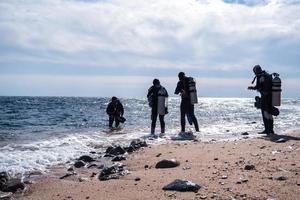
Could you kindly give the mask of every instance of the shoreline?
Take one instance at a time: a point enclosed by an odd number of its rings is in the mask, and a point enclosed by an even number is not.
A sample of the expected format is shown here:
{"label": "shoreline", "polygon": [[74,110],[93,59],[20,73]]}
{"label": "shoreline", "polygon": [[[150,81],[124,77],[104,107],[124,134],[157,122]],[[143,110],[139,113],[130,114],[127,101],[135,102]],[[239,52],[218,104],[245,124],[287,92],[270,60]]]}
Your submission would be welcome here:
{"label": "shoreline", "polygon": [[[70,176],[65,179],[61,179],[53,177],[44,177],[34,183],[29,185],[23,196],[17,195],[15,197],[21,199],[122,199],[287,199],[297,199],[300,195],[300,130],[290,132],[286,135],[275,135],[272,137],[263,137],[244,139],[233,141],[213,141],[207,142],[185,141],[173,141],[169,143],[144,147],[137,151],[128,155],[127,160],[121,161],[130,173],[117,179],[113,179],[105,181],[99,181],[98,177],[101,170],[96,168],[75,170],[78,171],[76,176]],[[198,192],[184,192],[166,191],[162,190],[163,187],[178,178],[189,180],[202,186]],[[180,166],[174,168],[160,169],[155,168],[156,163],[163,159],[175,159],[180,162]],[[245,165],[254,165],[254,170],[248,170],[245,169]],[[284,137],[284,141],[275,142]]]}

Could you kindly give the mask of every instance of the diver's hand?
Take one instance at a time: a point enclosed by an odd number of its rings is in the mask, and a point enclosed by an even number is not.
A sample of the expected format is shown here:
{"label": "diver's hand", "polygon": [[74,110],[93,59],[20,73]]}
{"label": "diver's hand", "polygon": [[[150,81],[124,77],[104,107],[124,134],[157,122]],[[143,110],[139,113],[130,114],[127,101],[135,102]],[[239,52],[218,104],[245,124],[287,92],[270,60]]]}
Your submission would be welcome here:
{"label": "diver's hand", "polygon": [[249,85],[248,90],[254,90],[256,89],[252,86],[250,86]]}

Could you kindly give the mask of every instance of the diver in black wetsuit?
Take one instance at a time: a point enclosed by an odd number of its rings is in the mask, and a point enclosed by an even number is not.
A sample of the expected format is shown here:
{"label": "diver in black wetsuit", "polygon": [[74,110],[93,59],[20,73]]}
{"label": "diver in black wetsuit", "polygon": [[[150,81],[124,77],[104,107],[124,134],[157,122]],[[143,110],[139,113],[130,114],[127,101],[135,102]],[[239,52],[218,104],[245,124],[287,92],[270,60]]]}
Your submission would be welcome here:
{"label": "diver in black wetsuit", "polygon": [[106,111],[109,116],[109,127],[112,128],[112,125],[115,120],[115,127],[118,127],[120,122],[120,117],[122,117],[124,113],[124,109],[122,104],[121,103],[118,99],[117,97],[113,96],[110,103],[108,105]]}
{"label": "diver in black wetsuit", "polygon": [[[265,70],[264,72],[259,65],[255,65],[253,69],[253,71],[256,76],[256,84],[253,88],[253,86],[249,86],[248,89],[251,90],[256,90],[260,92],[261,96],[261,105],[260,105],[262,113],[263,121],[265,129],[265,130],[259,133],[260,134],[270,134],[274,133],[273,126],[274,123],[272,113],[272,107],[273,109],[272,102],[272,75],[268,74]],[[253,84],[255,80],[254,78],[253,82]]]}
{"label": "diver in black wetsuit", "polygon": [[191,103],[189,90],[188,85],[189,78],[185,76],[184,72],[180,72],[178,75],[179,81],[175,90],[175,94],[180,94],[181,96],[181,103],[180,107],[181,119],[181,131],[184,132],[185,132],[185,122],[186,124],[185,117],[186,115],[192,119],[190,120],[194,123],[195,129],[198,133],[199,131],[199,129],[197,120],[194,113],[194,105],[192,104]]}
{"label": "diver in black wetsuit", "polygon": [[157,118],[157,115],[159,115],[159,119],[161,127],[161,133],[165,133],[165,126],[164,117],[168,112],[166,107],[165,110],[163,113],[159,113],[158,110],[158,98],[159,96],[168,97],[168,93],[166,89],[160,85],[160,81],[158,79],[154,79],[153,82],[153,86],[151,86],[148,90],[147,98],[148,98],[149,105],[152,109],[151,110],[151,121],[152,119],[151,128],[151,135],[153,135],[155,134],[155,130]]}

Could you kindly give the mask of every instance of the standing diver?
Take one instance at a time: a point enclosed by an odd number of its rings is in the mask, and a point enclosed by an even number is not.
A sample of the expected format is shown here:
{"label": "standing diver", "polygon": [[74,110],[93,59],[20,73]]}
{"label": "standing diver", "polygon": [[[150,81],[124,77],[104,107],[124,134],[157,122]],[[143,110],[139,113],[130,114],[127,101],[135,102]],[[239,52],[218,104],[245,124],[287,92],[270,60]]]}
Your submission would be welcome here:
{"label": "standing diver", "polygon": [[113,96],[111,99],[111,101],[108,105],[106,111],[109,116],[109,127],[112,128],[112,125],[115,120],[115,125],[116,129],[118,127],[120,122],[124,122],[125,118],[123,118],[124,110],[123,106],[120,101],[119,101],[117,97]]}
{"label": "standing diver", "polygon": [[191,80],[194,80],[190,77],[186,77],[183,71],[178,74],[179,81],[175,90],[175,94],[179,94],[180,92],[181,98],[180,112],[181,114],[181,132],[185,132],[185,125],[186,121],[185,120],[185,116],[187,116],[194,125],[197,132],[199,132],[199,129],[197,120],[194,113],[194,105],[192,104],[191,97],[191,93],[189,89],[189,85]]}
{"label": "standing diver", "polygon": [[166,103],[167,105],[167,100],[168,94],[167,90],[162,86],[161,87],[160,82],[158,79],[154,79],[153,82],[153,86],[151,86],[148,90],[147,99],[148,97],[149,106],[152,108],[151,113],[151,121],[152,119],[151,128],[151,135],[153,135],[155,134],[155,130],[157,118],[157,115],[159,115],[159,119],[161,127],[161,133],[164,134],[165,132],[165,128],[164,115],[168,113]]}
{"label": "standing diver", "polygon": [[[253,86],[249,86],[248,89],[251,90],[257,90],[261,95],[260,106],[262,113],[263,121],[265,130],[259,133],[260,134],[272,134],[274,133],[273,126],[274,123],[272,113],[273,106],[272,105],[272,75],[261,69],[260,65],[255,65],[253,69],[254,74],[256,75],[252,83],[253,84],[256,78],[256,84],[253,88]],[[259,96],[255,99],[259,100]]]}

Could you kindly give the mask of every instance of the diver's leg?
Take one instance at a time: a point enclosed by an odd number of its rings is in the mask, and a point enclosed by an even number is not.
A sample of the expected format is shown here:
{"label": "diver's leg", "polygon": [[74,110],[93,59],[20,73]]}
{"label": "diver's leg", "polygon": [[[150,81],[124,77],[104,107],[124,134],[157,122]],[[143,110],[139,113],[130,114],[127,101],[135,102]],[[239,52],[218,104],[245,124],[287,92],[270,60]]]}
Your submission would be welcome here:
{"label": "diver's leg", "polygon": [[193,123],[195,127],[196,132],[199,132],[199,128],[198,124],[197,119],[194,113],[194,105],[191,104],[190,107],[190,114],[192,118]]}
{"label": "diver's leg", "polygon": [[109,127],[112,128],[113,120],[114,122],[114,117],[113,116],[109,116]]}
{"label": "diver's leg", "polygon": [[151,120],[152,120],[151,127],[151,134],[154,134],[155,132],[156,123],[157,119],[157,114],[158,114],[156,110],[152,109]]}
{"label": "diver's leg", "polygon": [[159,115],[159,117],[161,128],[161,133],[165,133],[165,128],[164,115]]}
{"label": "diver's leg", "polygon": [[181,132],[185,132],[185,118],[186,110],[184,104],[184,102],[181,102],[180,108],[181,122]]}

